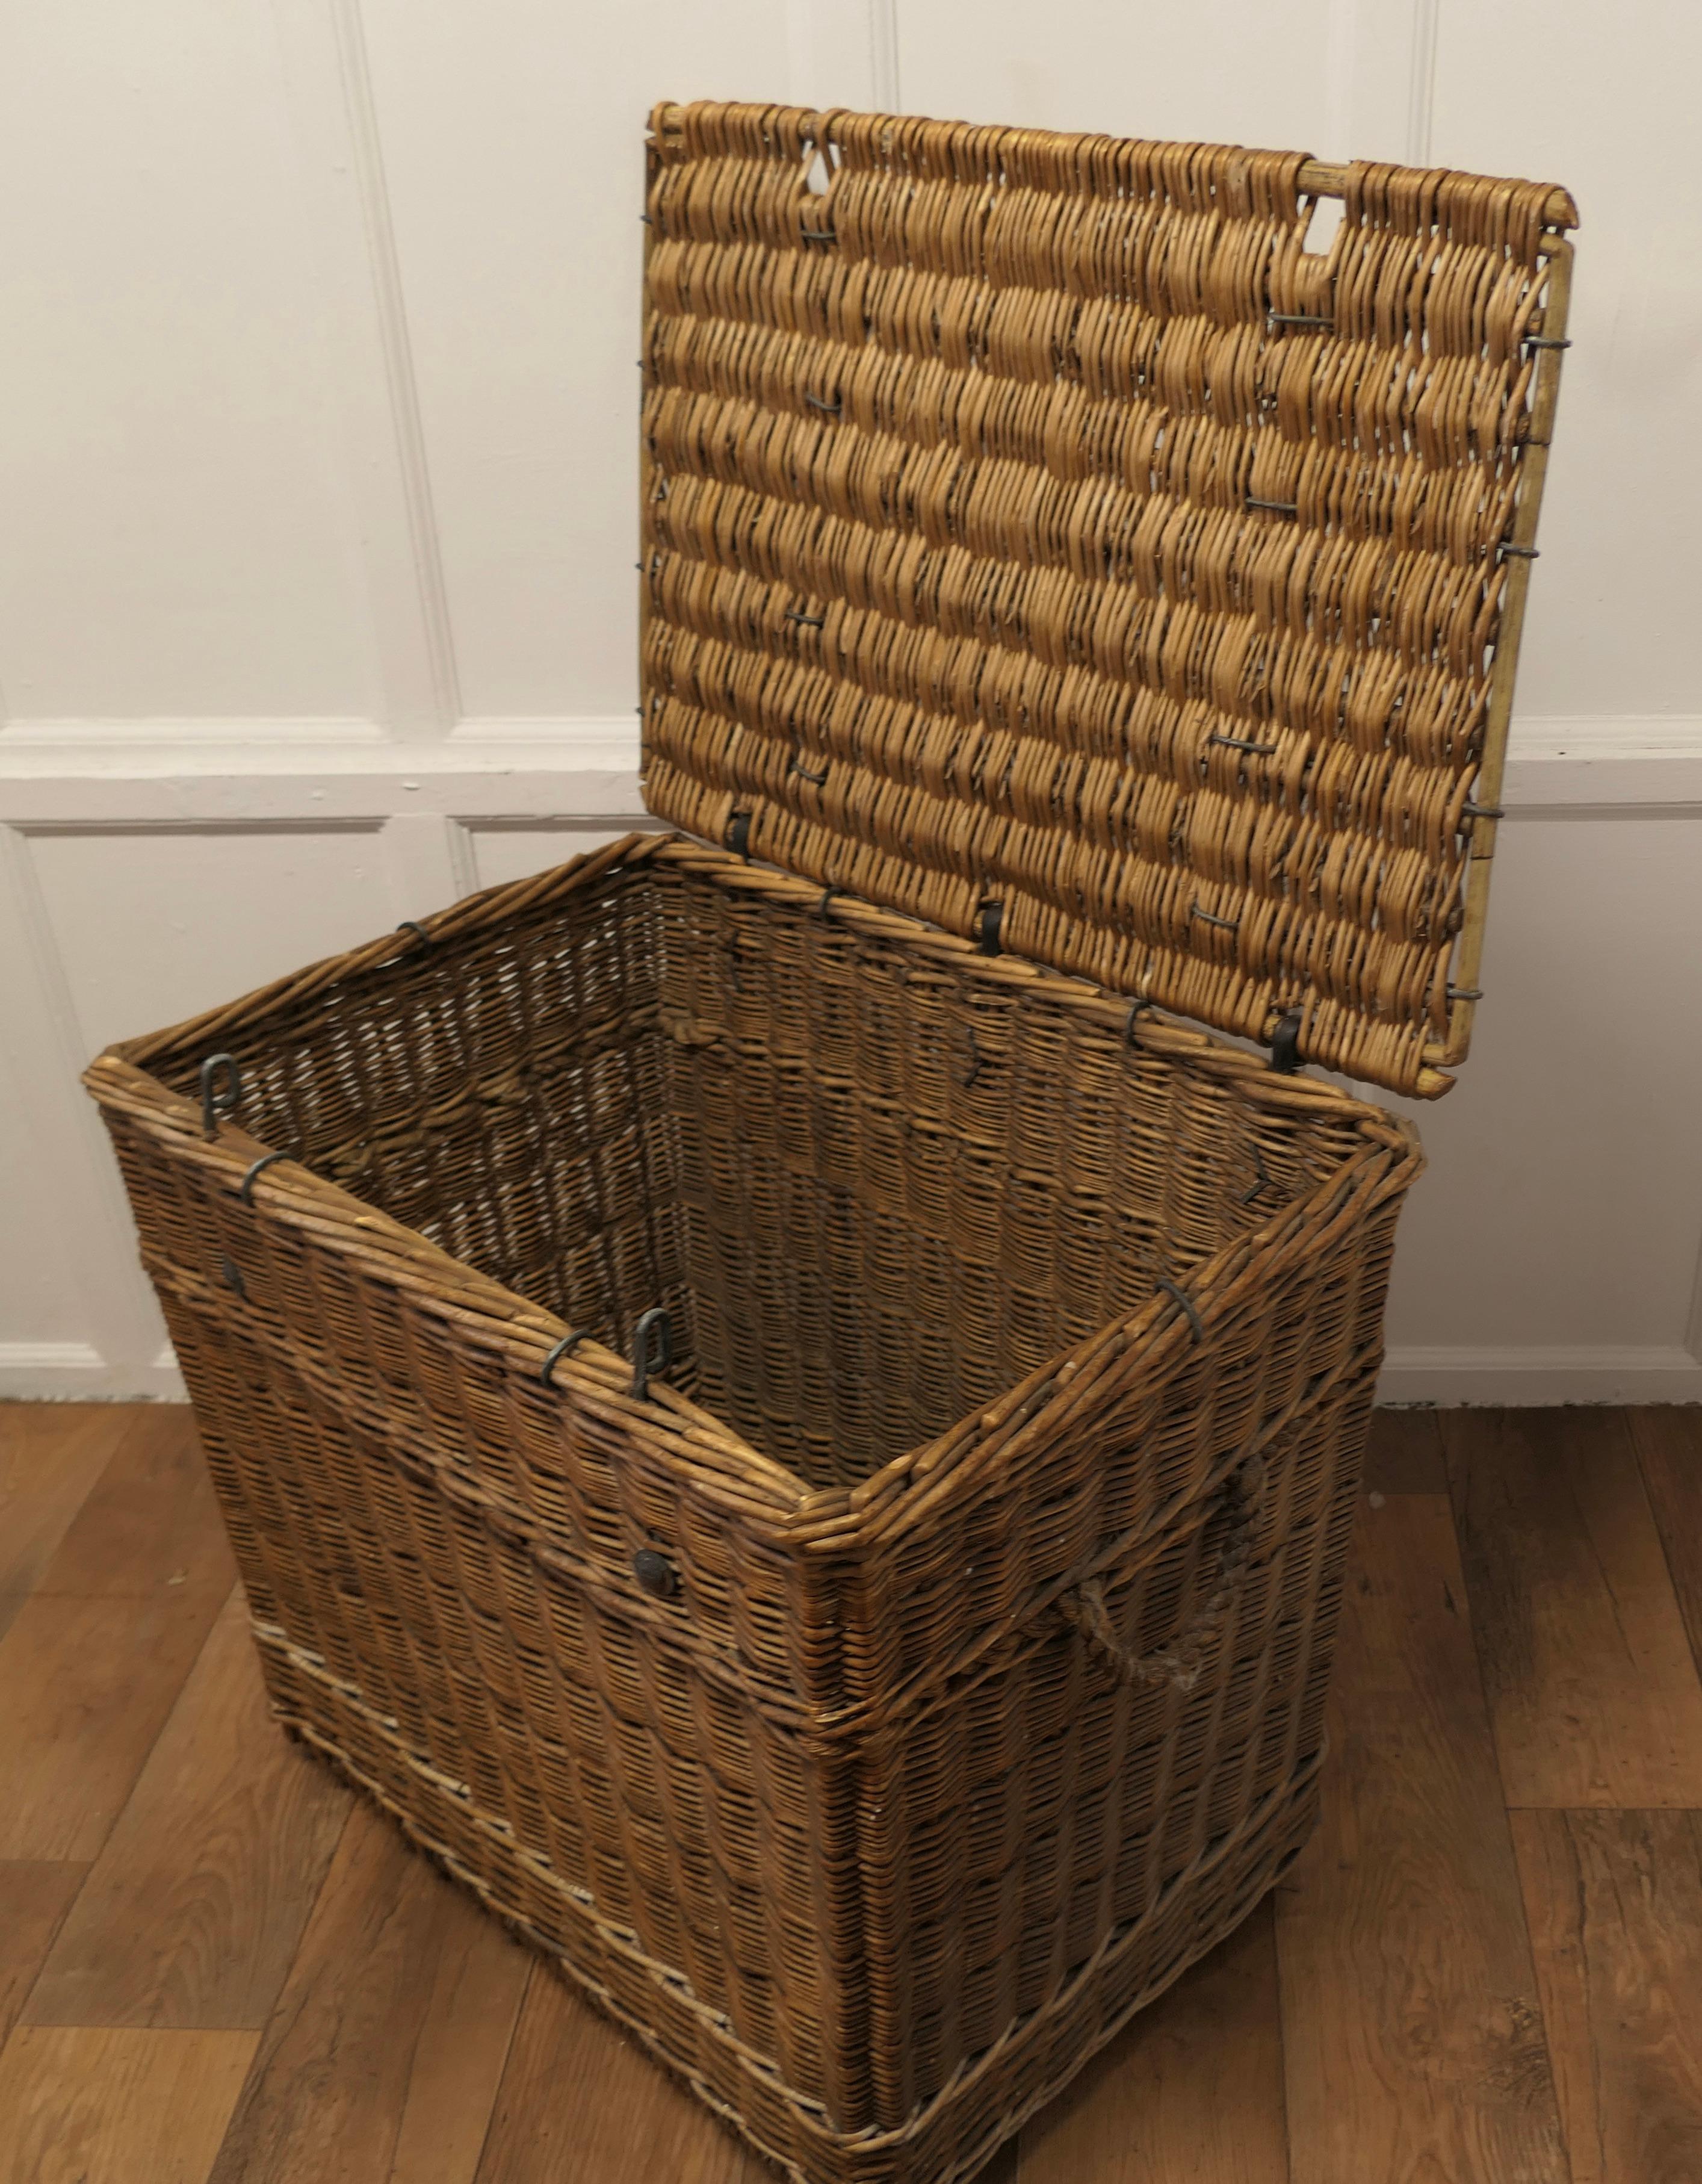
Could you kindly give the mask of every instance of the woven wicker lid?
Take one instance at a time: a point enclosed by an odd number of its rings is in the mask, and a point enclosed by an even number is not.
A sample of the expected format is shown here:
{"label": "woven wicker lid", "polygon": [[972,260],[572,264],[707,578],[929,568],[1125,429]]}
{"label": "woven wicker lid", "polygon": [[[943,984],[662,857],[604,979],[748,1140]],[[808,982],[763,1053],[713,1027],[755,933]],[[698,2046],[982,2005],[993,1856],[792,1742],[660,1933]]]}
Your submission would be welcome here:
{"label": "woven wicker lid", "polygon": [[[643,743],[648,808],[698,835],[947,928],[1398,1091],[1435,1096],[1468,1048],[1514,668],[1558,375],[1575,210],[1549,186],[1261,153],[759,106],[659,107],[651,119],[644,369]],[[1345,199],[1327,256],[1303,248],[1315,198]]]}

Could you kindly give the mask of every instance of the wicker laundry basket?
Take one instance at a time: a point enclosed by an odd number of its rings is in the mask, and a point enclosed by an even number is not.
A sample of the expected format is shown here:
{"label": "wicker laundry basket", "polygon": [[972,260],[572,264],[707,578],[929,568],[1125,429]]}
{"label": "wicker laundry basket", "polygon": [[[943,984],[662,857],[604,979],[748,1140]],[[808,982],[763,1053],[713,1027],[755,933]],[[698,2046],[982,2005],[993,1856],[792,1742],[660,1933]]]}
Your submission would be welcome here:
{"label": "wicker laundry basket", "polygon": [[[1547,187],[1255,153],[708,105],[652,118],[645,367],[644,749],[648,803],[692,835],[645,836],[477,897],[92,1067],[220,1493],[278,1714],[763,2151],[810,2184],[965,2178],[1109,2036],[1267,1892],[1312,1824],[1332,1637],[1398,1209],[1420,1163],[1410,1128],[1297,1065],[1433,1096],[1468,1043],[1516,640],[1563,343],[1571,203]],[[1302,248],[1318,194],[1347,201],[1327,256]]]}

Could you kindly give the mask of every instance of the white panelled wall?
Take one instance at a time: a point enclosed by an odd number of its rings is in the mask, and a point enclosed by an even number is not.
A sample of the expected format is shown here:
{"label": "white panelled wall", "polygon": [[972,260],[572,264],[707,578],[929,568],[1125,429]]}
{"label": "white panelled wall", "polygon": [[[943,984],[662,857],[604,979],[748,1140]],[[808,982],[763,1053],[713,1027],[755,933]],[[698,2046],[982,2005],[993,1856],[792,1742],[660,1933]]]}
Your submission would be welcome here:
{"label": "white panelled wall", "polygon": [[643,10],[583,0],[86,0],[10,12],[0,31],[0,1394],[132,1395],[179,1391],[116,1178],[77,1071],[108,1040],[156,1027],[470,890],[553,863],[636,821],[635,453],[642,125],[657,97],[770,98],[1447,164],[1563,181],[1584,212],[1568,370],[1530,619],[1476,1052],[1450,1098],[1417,1112],[1433,1162],[1405,1217],[1390,1322],[1389,1396],[1447,1401],[1702,1398],[1697,1274],[1702,1216],[1702,660],[1694,605],[1702,228],[1688,158],[1702,17],[1676,0],[1199,0],[1186,10],[1154,0],[654,0]]}

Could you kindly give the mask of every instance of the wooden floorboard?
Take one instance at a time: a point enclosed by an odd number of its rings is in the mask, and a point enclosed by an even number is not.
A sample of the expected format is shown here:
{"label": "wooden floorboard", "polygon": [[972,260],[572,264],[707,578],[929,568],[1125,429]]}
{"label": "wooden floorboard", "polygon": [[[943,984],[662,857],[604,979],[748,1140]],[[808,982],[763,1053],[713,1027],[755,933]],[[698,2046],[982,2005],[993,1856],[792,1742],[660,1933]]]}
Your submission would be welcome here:
{"label": "wooden floorboard", "polygon": [[674,2184],[770,2184],[771,2172],[628,2040],[540,1965],[530,1981],[476,2184],[553,2184],[575,2176],[601,2184],[647,2184],[664,2177]]}
{"label": "wooden floorboard", "polygon": [[[1379,1413],[1348,1589],[1321,1833],[1274,1899],[1120,2036],[983,2174],[987,2184],[1702,2184],[1702,1412],[1460,1413]],[[187,1412],[166,1407],[0,1407],[0,2184],[754,2184],[772,2173],[275,1729],[266,1708]]]}
{"label": "wooden floorboard", "polygon": [[1627,1412],[1631,1435],[1695,1662],[1702,1668],[1702,1407],[1662,1406]]}
{"label": "wooden floorboard", "polygon": [[265,1699],[240,1590],[205,1646],[45,1965],[25,2012],[30,2022],[233,2030],[262,2028],[281,1990],[352,1802],[351,1794],[280,1734]]}
{"label": "wooden floorboard", "polygon": [[1374,1412],[1365,1462],[1365,1486],[1372,1494],[1448,1493],[1448,1478],[1439,1416],[1434,1410],[1417,1408]]}
{"label": "wooden floorboard", "polygon": [[1693,1813],[1588,1810],[1520,1812],[1512,1817],[1548,2035],[1555,2058],[1560,2107],[1571,2163],[1571,2184],[1695,2184],[1702,2176],[1702,1826]]}
{"label": "wooden floorboard", "polygon": [[90,1860],[97,1856],[135,1783],[217,1614],[218,1602],[186,1588],[136,1597],[83,1598],[39,1593],[25,1604],[0,1646],[0,1858]]}
{"label": "wooden floorboard", "polygon": [[289,1978],[270,2017],[214,2174],[215,2184],[301,2184],[329,2176],[384,2184],[472,2184],[532,1958],[499,1926],[431,1869],[372,1808],[358,1802],[351,1812]]}
{"label": "wooden floorboard", "polygon": [[1282,2053],[1271,1898],[1267,1898],[1233,1936],[1132,2022],[1021,2136],[1016,2174],[1023,2184],[1171,2184],[1193,2176],[1219,2184],[1289,2184]]}
{"label": "wooden floorboard", "polygon": [[1440,1413],[1464,1565],[1508,1802],[1515,1807],[1702,1808],[1702,1689],[1624,1412],[1583,1408]]}
{"label": "wooden floorboard", "polygon": [[42,1966],[89,1869],[86,1864],[57,1861],[9,1861],[0,1864],[0,2047],[21,2012]]}
{"label": "wooden floorboard", "polygon": [[0,1636],[27,1601],[70,1525],[110,1460],[115,1446],[113,1406],[0,1404]]}
{"label": "wooden floorboard", "polygon": [[1362,1511],[1344,1590],[1321,1828],[1276,1900],[1291,2158],[1295,2178],[1404,2184],[1409,2180],[1482,2180],[1489,2184],[1566,2184],[1566,2167],[1513,1853],[1446,1498],[1410,1495]]}
{"label": "wooden floorboard", "polygon": [[82,1503],[40,1577],[37,1592],[81,1597],[147,1597],[162,1590],[209,1595],[217,1604],[227,1597],[236,1580],[236,1570],[191,1414],[184,1405],[140,1406],[120,1435],[109,1462]]}
{"label": "wooden floorboard", "polygon": [[256,2041],[253,2034],[24,2026],[15,2028],[0,2056],[0,2184],[204,2184]]}

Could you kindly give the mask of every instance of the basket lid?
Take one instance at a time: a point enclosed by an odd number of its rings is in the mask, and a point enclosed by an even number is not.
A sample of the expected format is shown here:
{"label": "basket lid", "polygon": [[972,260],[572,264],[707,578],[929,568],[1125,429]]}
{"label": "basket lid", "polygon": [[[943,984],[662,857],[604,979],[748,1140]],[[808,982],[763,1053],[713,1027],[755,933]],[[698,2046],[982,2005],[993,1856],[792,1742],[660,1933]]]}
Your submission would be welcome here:
{"label": "basket lid", "polygon": [[[1394,1090],[1434,1097],[1468,1048],[1515,660],[1563,340],[1574,206],[1549,186],[1272,153],[759,105],[659,107],[650,122],[645,339],[642,725],[647,805],[693,833],[978,939]],[[1304,248],[1315,199],[1346,200],[1327,255]]]}

